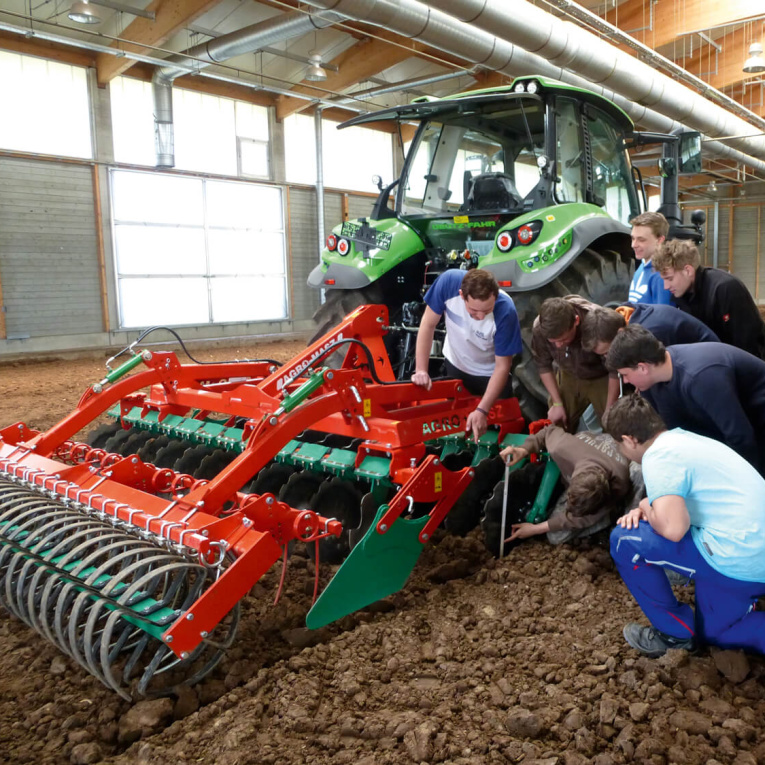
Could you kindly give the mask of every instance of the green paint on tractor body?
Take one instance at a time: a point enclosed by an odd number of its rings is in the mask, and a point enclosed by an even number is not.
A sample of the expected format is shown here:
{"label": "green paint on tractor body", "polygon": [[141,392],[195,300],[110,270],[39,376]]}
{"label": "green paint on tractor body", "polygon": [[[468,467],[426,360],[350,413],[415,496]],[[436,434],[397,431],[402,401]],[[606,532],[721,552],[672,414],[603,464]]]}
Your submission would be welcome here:
{"label": "green paint on tractor body", "polygon": [[[447,268],[476,266],[492,270],[508,292],[531,289],[549,282],[573,257],[598,239],[612,234],[620,243],[610,248],[629,253],[629,220],[639,212],[638,195],[623,139],[635,129],[630,119],[619,107],[597,94],[544,77],[520,77],[510,86],[463,93],[441,99],[421,98],[411,104],[375,112],[374,121],[419,122],[418,132],[410,144],[393,209],[388,208],[389,194],[383,189],[369,217],[346,221],[334,228],[317,266],[309,277],[309,285],[329,290],[362,289],[391,274],[410,279],[407,261],[420,260],[412,271],[419,274],[428,262],[431,277]],[[345,123],[352,126],[372,121],[368,114]],[[592,218],[599,218],[598,225],[583,225]]]}

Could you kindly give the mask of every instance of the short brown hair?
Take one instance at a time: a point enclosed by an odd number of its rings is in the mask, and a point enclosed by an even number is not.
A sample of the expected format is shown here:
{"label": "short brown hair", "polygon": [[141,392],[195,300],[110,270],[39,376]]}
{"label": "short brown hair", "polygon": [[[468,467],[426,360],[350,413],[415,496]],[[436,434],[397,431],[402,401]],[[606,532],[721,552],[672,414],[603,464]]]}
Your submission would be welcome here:
{"label": "short brown hair", "polygon": [[577,313],[572,303],[564,298],[555,297],[546,299],[541,306],[539,316],[539,325],[543,336],[548,340],[559,338],[567,332],[571,330],[574,325]]}
{"label": "short brown hair", "polygon": [[667,237],[669,232],[669,224],[667,220],[661,213],[648,211],[637,216],[630,221],[630,226],[644,226],[650,228],[655,237]]}
{"label": "short brown hair", "polygon": [[589,516],[612,501],[612,487],[606,469],[598,465],[587,465],[579,470],[575,470],[571,478],[567,493],[567,501],[566,514],[575,517]]}
{"label": "short brown hair", "polygon": [[664,362],[666,355],[666,348],[651,332],[639,325],[630,325],[618,331],[611,344],[605,360],[607,367],[612,370],[627,368],[634,369],[640,363],[657,365]]}
{"label": "short brown hair", "polygon": [[470,297],[482,301],[487,300],[491,297],[498,297],[499,293],[499,286],[493,274],[483,269],[474,269],[467,272],[462,282],[461,289],[463,298],[466,299]]}
{"label": "short brown hair", "polygon": [[606,413],[603,420],[603,429],[619,443],[625,435],[632,437],[642,444],[648,441],[660,433],[666,430],[666,426],[661,417],[646,399],[642,398],[639,394],[634,393],[617,400]]}
{"label": "short brown hair", "polygon": [[686,240],[670,240],[662,244],[653,258],[653,269],[661,274],[669,269],[677,271],[682,270],[685,266],[690,265],[695,269],[699,267],[700,263],[700,257],[699,252],[696,246],[693,242]]}
{"label": "short brown hair", "polygon": [[581,342],[583,349],[592,352],[598,344],[602,342],[611,343],[619,330],[626,326],[626,321],[623,315],[612,309],[603,307],[599,307],[588,312],[581,322]]}

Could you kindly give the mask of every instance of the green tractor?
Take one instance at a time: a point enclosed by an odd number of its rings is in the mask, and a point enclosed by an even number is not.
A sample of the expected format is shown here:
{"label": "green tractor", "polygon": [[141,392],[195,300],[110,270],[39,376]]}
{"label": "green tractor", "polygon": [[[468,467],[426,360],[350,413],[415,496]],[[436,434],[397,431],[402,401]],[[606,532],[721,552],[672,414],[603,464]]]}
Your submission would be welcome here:
{"label": "green tractor", "polygon": [[[379,195],[368,218],[343,222],[329,234],[320,261],[309,276],[308,285],[325,290],[325,300],[314,316],[318,338],[359,305],[378,302],[389,307],[391,324],[387,343],[399,380],[413,372],[415,338],[424,303],[421,298],[438,275],[447,269],[479,267],[491,271],[515,303],[522,328],[524,352],[513,369],[514,385],[525,414],[532,418],[543,413],[546,396],[529,350],[532,323],[544,298],[576,293],[604,306],[625,301],[634,266],[629,221],[647,207],[640,171],[631,165],[628,148],[649,143],[663,143],[661,211],[671,223],[670,236],[701,240],[702,211],[693,214],[691,225],[683,225],[678,202],[678,173],[700,172],[700,134],[671,135],[635,132],[631,119],[616,105],[598,94],[540,76],[518,77],[510,86],[465,93],[440,99],[420,98],[411,103],[356,117],[340,127],[387,121],[396,122],[405,158],[400,177],[385,187],[377,177]],[[432,352],[433,367],[442,355],[438,338]]]}

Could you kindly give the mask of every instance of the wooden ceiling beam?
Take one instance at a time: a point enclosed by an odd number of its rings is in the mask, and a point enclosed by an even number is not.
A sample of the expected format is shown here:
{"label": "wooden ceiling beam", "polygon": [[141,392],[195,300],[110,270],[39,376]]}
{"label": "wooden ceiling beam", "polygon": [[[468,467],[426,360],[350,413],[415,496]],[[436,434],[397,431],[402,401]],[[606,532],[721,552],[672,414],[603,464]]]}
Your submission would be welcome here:
{"label": "wooden ceiling beam", "polygon": [[513,77],[494,71],[477,72],[472,75],[477,82],[465,89],[469,91],[500,87],[508,85],[513,81]]}
{"label": "wooden ceiling beam", "polygon": [[[410,50],[391,45],[381,40],[366,39],[361,41],[341,54],[329,63],[337,66],[339,71],[329,73],[327,79],[315,87],[305,81],[291,89],[295,92],[308,95],[314,95],[318,98],[327,96],[327,91],[338,93],[412,56]],[[305,110],[312,103],[303,99],[281,95],[277,101],[276,118],[280,121],[294,113]]]}
{"label": "wooden ceiling beam", "polygon": [[[173,35],[211,8],[218,4],[221,0],[153,0],[145,9],[155,13],[155,21],[142,17],[136,17],[125,29],[122,36],[132,43],[113,43],[112,47],[133,53],[152,54],[151,48],[145,46],[160,46]],[[110,54],[102,53],[96,57],[97,79],[99,86],[104,86],[134,65],[135,61],[125,57],[118,58]]]}
{"label": "wooden ceiling beam", "polygon": [[671,0],[658,0],[653,4],[648,0],[629,0],[605,14],[605,19],[650,47],[656,49],[692,32],[708,30],[726,24],[744,22],[763,14],[761,6],[748,0],[685,0],[681,3]]}

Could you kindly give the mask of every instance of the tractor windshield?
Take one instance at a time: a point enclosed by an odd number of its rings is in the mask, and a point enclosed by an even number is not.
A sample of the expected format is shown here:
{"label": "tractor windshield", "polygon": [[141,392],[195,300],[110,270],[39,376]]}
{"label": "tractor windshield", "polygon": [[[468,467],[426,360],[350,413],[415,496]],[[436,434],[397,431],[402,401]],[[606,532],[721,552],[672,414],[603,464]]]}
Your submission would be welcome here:
{"label": "tractor windshield", "polygon": [[461,212],[492,213],[499,211],[520,211],[523,207],[523,199],[538,183],[540,175],[536,158],[544,153],[544,103],[538,98],[523,96],[465,110],[456,105],[454,111],[440,114],[438,120],[425,122],[418,132],[410,149],[398,197],[399,211],[406,216],[449,214]]}

